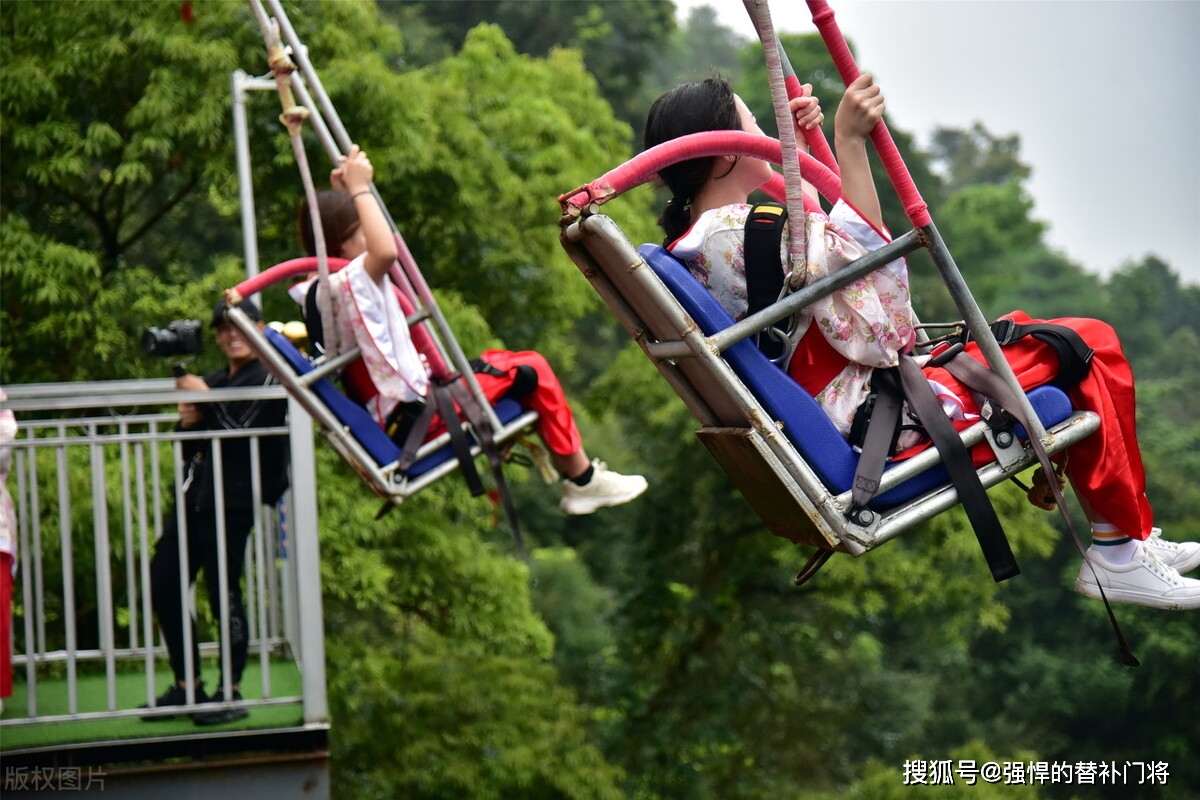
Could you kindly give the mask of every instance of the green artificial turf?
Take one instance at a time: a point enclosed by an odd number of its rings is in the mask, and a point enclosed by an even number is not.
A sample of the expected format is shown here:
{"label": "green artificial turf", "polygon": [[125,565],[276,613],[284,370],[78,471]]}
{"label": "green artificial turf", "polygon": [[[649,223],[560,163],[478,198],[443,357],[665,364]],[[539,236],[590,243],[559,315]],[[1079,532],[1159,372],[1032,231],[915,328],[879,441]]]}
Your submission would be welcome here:
{"label": "green artificial turf", "polygon": [[[302,704],[295,703],[251,708],[249,718],[214,726],[198,726],[186,715],[170,720],[144,721],[137,717],[61,721],[0,727],[0,751],[75,743],[185,735],[198,732],[247,730],[298,726],[302,724]],[[69,714],[66,678],[39,678],[37,685],[37,709],[39,717]],[[270,695],[279,698],[300,696],[302,683],[297,665],[289,660],[273,660],[269,662]],[[77,682],[78,713],[104,711],[107,703],[105,675],[79,675]],[[117,708],[132,709],[146,703],[145,673],[134,671],[115,675]],[[14,679],[13,695],[5,699],[1,719],[7,721],[28,716],[28,700],[25,682]],[[246,668],[239,688],[245,700],[262,699],[261,664],[252,657]],[[156,676],[155,685],[157,694],[170,685],[172,676],[165,663]]]}

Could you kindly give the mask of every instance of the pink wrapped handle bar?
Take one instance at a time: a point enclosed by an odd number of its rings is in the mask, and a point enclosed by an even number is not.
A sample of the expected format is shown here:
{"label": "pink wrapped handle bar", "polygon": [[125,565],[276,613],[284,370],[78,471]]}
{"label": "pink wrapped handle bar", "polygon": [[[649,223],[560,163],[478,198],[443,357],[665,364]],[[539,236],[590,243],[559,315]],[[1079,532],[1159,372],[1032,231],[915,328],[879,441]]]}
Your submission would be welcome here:
{"label": "pink wrapped handle bar", "polygon": [[[880,120],[870,134],[876,149],[910,221],[916,227],[924,227],[932,222],[927,207],[914,183],[908,170],[884,122]],[[834,13],[825,0],[807,0],[813,21],[821,35],[840,75],[847,86],[859,77],[860,73],[853,56],[837,24]]]}
{"label": "pink wrapped handle bar", "polygon": [[[677,138],[648,149],[593,181],[561,195],[558,200],[565,214],[571,215],[590,203],[601,204],[640,185],[653,181],[661,169],[676,163],[696,158],[727,155],[755,157],[778,165],[782,159],[781,146],[778,140],[764,135],[740,131],[706,131]],[[828,167],[806,153],[799,153],[805,180],[813,184],[825,198],[834,201],[841,197],[841,180]],[[777,173],[762,189],[776,200],[783,200],[783,177]]]}
{"label": "pink wrapped handle bar", "polygon": [[[266,288],[289,278],[305,276],[318,271],[318,259],[314,257],[302,257],[279,263],[236,285],[232,290],[244,298],[259,292]],[[433,377],[440,380],[452,374],[430,333],[423,323],[410,327],[414,346],[425,358]],[[415,303],[400,286],[393,283],[393,287],[404,315],[411,315],[415,309]],[[350,262],[345,259],[329,257],[327,261],[330,274],[341,270]]]}
{"label": "pink wrapped handle bar", "polygon": [[[317,257],[303,257],[282,262],[260,272],[236,285],[233,289],[240,296],[244,298],[260,292],[264,289],[288,278],[293,277],[305,276],[318,270]],[[349,262],[343,258],[328,258],[329,271],[332,273],[340,270]]]}

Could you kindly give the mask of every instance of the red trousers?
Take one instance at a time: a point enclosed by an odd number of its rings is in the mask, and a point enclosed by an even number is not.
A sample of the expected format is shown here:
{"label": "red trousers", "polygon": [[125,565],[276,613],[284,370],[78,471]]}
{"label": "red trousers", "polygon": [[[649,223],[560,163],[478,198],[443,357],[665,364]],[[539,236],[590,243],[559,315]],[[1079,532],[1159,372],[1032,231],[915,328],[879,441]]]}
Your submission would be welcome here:
{"label": "red trousers", "polygon": [[[1069,449],[1066,472],[1076,492],[1098,512],[1127,535],[1137,539],[1148,539],[1153,522],[1152,510],[1145,494],[1145,473],[1136,436],[1135,396],[1133,374],[1114,330],[1102,321],[1085,318],[1064,318],[1047,321],[1074,329],[1094,351],[1090,369],[1079,385],[1066,392],[1075,408],[1095,412],[1102,420],[1099,429]],[[1002,349],[1022,388],[1027,390],[1049,383],[1058,372],[1058,358],[1052,347],[1029,335]],[[943,368],[927,368],[924,375],[945,385],[963,401],[969,412],[978,413],[969,391]],[[1019,323],[1039,322],[1018,311],[1005,316]],[[984,361],[975,343],[969,343],[965,352],[980,361]],[[991,461],[990,450],[983,446],[980,451]]]}
{"label": "red trousers", "polygon": [[[523,351],[487,350],[480,355],[482,359],[503,374],[498,376],[484,372],[474,373],[481,389],[490,402],[494,404],[509,391],[515,381],[518,367],[527,366],[533,369],[537,376],[537,387],[518,399],[522,406],[539,412],[538,432],[552,452],[561,455],[569,455],[582,449],[582,440],[564,392],[556,375],[545,358],[535,351]],[[431,423],[428,438],[433,438],[446,429],[444,423],[438,415]]]}
{"label": "red trousers", "polygon": [[11,632],[13,575],[12,571],[13,557],[10,553],[0,553],[0,698],[10,697],[12,693],[12,654],[10,648]]}

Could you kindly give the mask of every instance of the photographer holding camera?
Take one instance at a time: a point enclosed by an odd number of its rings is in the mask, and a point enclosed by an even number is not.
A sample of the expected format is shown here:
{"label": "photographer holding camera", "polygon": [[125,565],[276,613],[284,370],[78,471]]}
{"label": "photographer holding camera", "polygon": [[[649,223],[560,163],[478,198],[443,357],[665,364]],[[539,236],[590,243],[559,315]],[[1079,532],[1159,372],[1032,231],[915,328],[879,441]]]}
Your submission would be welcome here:
{"label": "photographer holding camera", "polygon": [[[167,646],[175,681],[155,702],[155,707],[187,704],[183,624],[190,622],[193,631],[191,648],[196,702],[242,700],[238,686],[247,657],[249,633],[241,587],[246,546],[254,521],[254,487],[251,472],[251,450],[255,439],[239,437],[221,439],[226,565],[230,641],[221,644],[230,651],[232,696],[223,697],[223,678],[211,697],[203,688],[194,618],[185,621],[180,555],[181,542],[187,544],[188,588],[203,569],[212,615],[219,625],[221,611],[216,506],[217,492],[212,460],[214,444],[212,438],[183,441],[184,472],[183,495],[186,529],[181,537],[175,507],[170,510],[151,562],[152,605]],[[176,388],[189,392],[272,385],[277,382],[256,357],[239,330],[225,319],[226,302],[222,299],[214,309],[212,323],[216,342],[228,361],[225,368],[201,378],[176,365]],[[239,430],[286,425],[287,400],[179,403],[179,430]],[[273,507],[287,487],[288,449],[286,436],[259,437],[261,503]],[[193,714],[196,724],[217,724],[247,717],[245,708],[231,708]],[[261,313],[248,299],[237,306],[262,328]],[[167,719],[171,716],[144,716],[146,720]],[[177,349],[162,355],[179,354]]]}

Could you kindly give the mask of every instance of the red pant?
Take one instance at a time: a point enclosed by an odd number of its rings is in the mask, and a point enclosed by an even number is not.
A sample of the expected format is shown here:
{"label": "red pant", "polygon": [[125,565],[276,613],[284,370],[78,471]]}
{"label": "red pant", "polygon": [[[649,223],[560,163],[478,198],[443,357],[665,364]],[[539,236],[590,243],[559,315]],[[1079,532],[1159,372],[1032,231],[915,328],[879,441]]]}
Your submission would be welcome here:
{"label": "red pant", "polygon": [[12,572],[13,556],[8,553],[0,553],[0,698],[9,697],[12,693],[12,655],[10,650],[13,576]]}
{"label": "red pant", "polygon": [[[537,385],[534,390],[518,399],[523,407],[537,411],[539,415],[538,431],[550,450],[558,455],[569,455],[582,449],[582,440],[560,382],[545,358],[535,351],[520,351],[488,350],[480,355],[483,360],[504,374],[496,376],[484,372],[475,374],[481,389],[490,402],[494,404],[509,391],[515,381],[517,368],[523,365],[531,367],[537,373]],[[441,417],[435,417],[430,427],[429,439],[446,430]]]}
{"label": "red pant", "polygon": [[[1083,318],[1065,318],[1047,321],[1074,329],[1094,351],[1091,368],[1080,384],[1067,392],[1075,408],[1095,412],[1101,419],[1100,429],[1070,448],[1066,472],[1078,494],[1098,512],[1127,535],[1137,539],[1148,539],[1153,522],[1152,510],[1145,495],[1145,475],[1136,434],[1135,397],[1133,374],[1114,329],[1099,320]],[[1029,335],[1002,349],[1022,388],[1027,390],[1050,382],[1058,372],[1058,358],[1052,347]],[[926,376],[945,385],[964,402],[970,412],[978,413],[969,392],[943,368],[926,368]],[[1018,311],[1006,316],[1019,323],[1039,322]],[[982,362],[978,346],[971,342],[964,351]]]}

